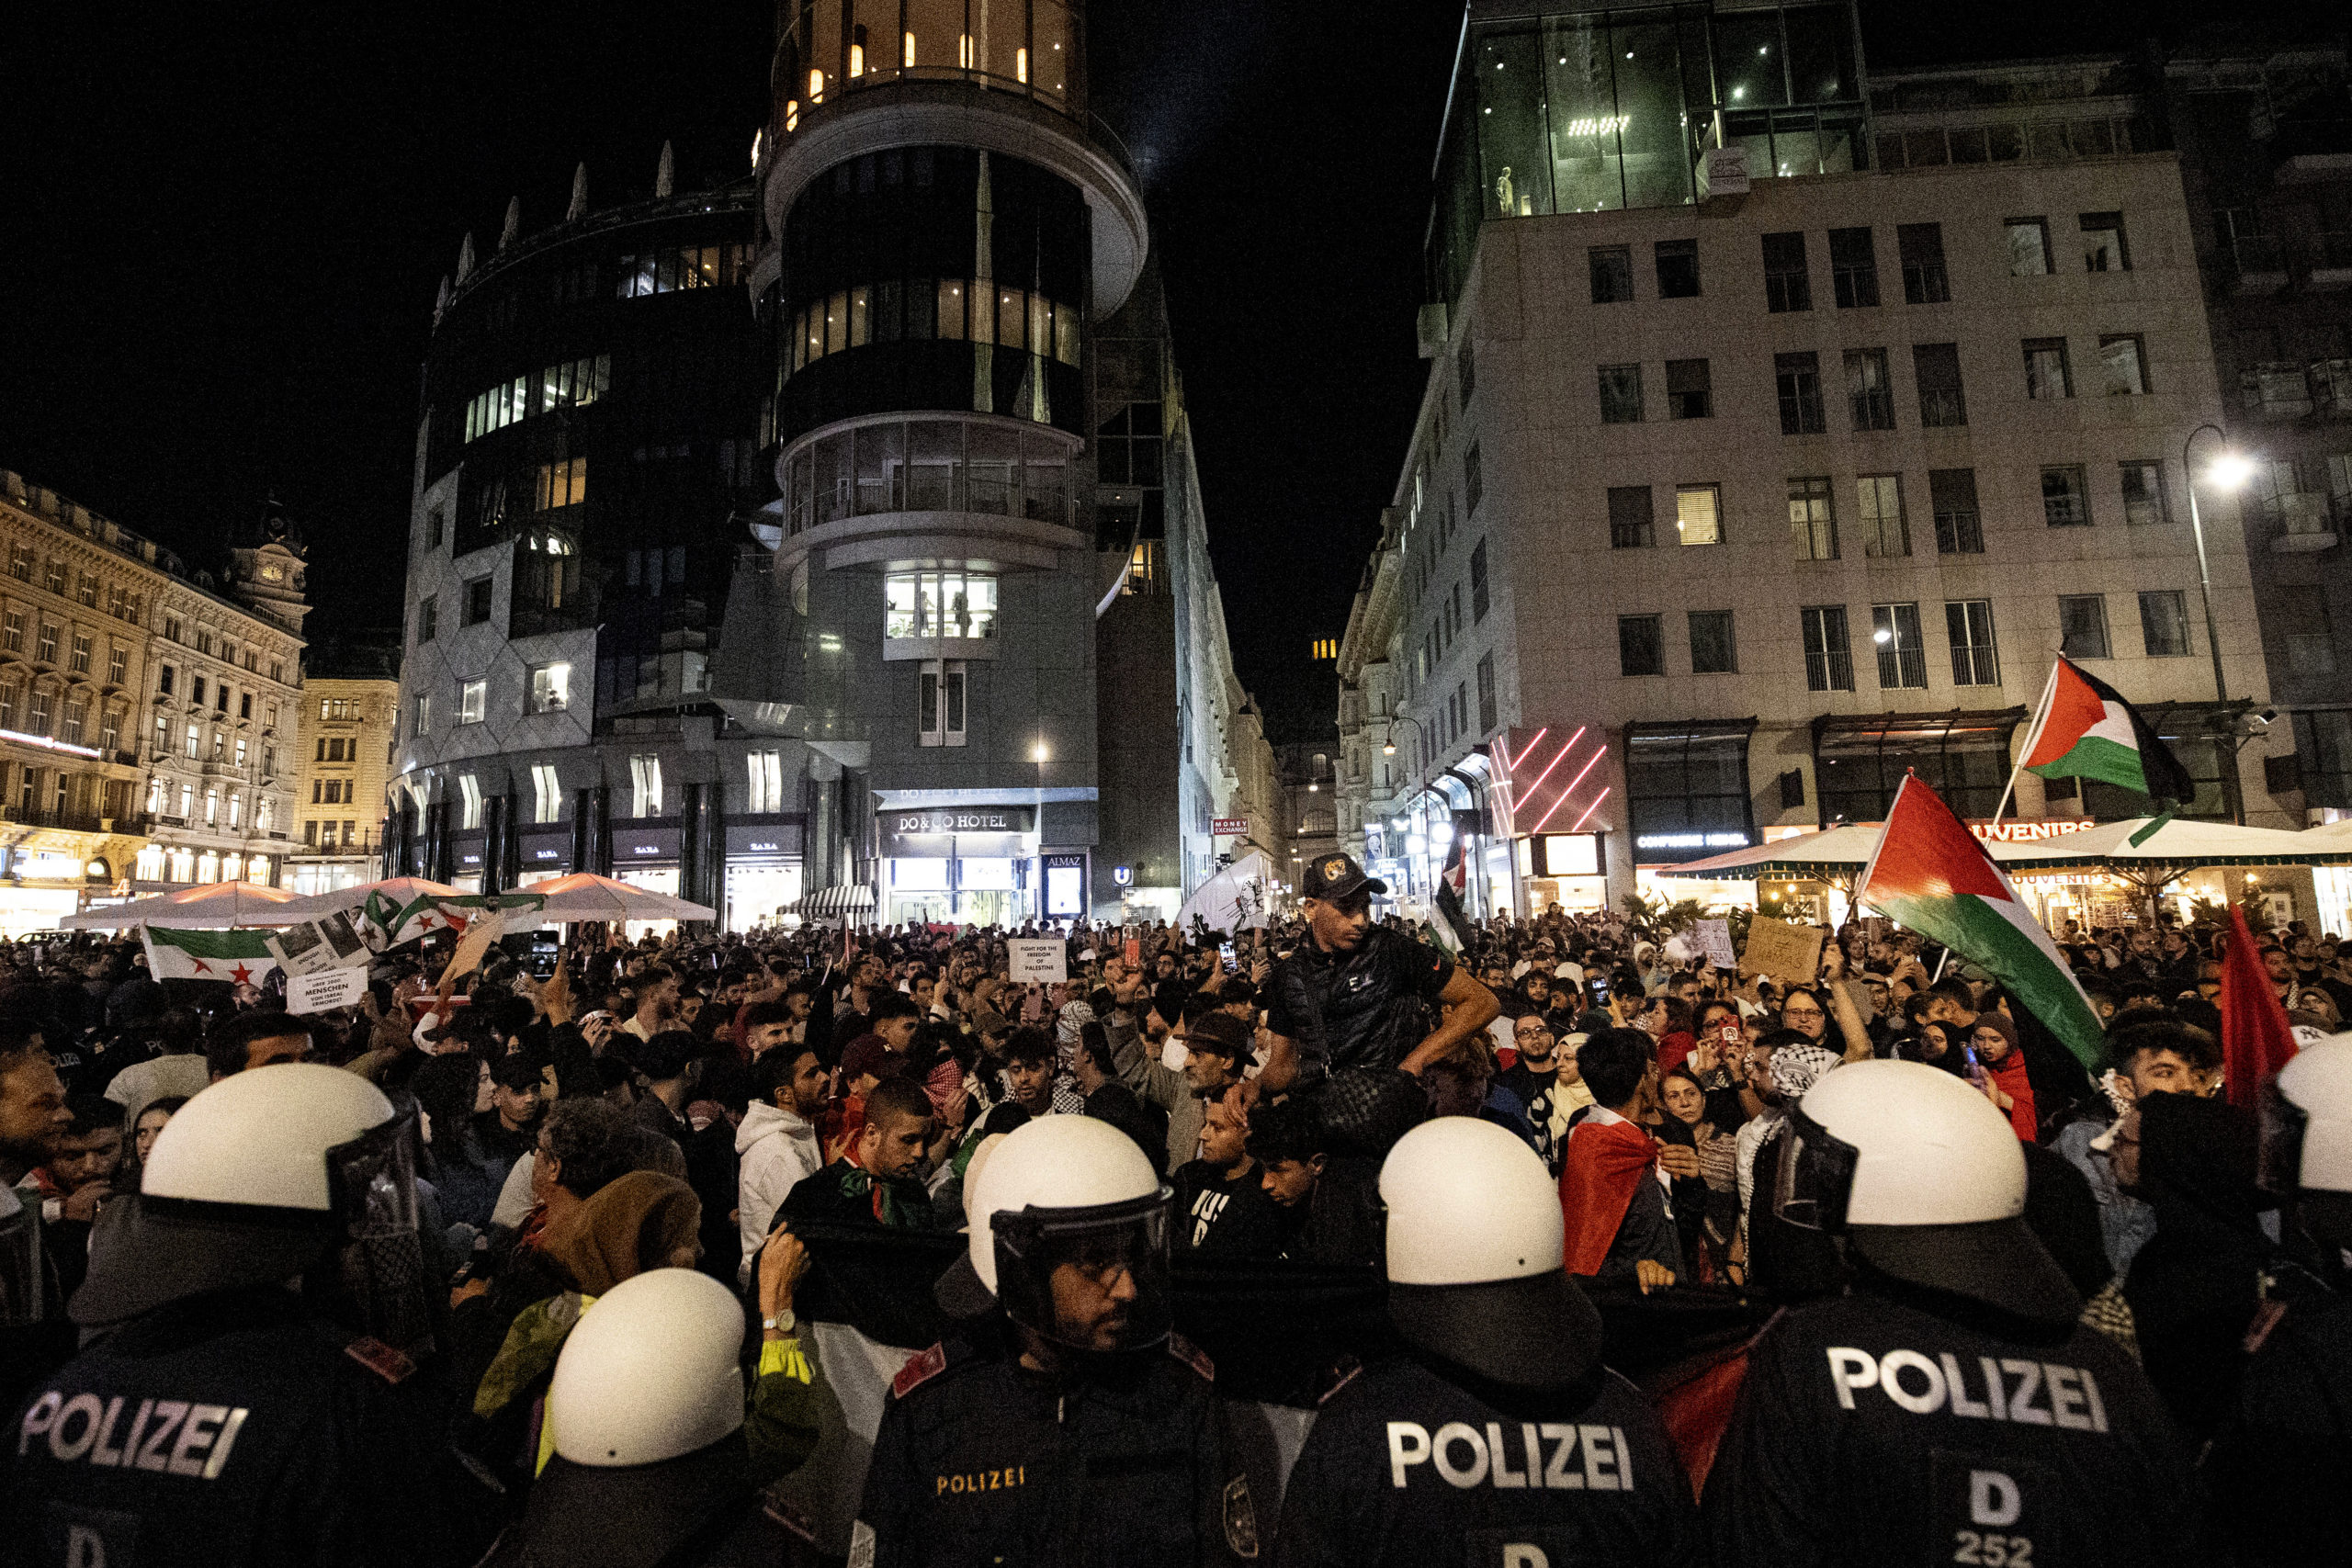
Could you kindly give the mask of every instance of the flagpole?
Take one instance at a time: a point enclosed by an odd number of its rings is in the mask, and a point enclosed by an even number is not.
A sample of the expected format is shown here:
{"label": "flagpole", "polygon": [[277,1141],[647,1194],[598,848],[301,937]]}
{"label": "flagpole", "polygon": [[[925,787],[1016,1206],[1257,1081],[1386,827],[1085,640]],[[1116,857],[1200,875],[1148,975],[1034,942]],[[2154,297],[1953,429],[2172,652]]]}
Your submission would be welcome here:
{"label": "flagpole", "polygon": [[2020,749],[1991,824],[1997,828],[2012,797],[2015,785],[2024,768],[2026,759],[2031,755],[2052,708],[2062,658],[2054,662],[2025,744]]}

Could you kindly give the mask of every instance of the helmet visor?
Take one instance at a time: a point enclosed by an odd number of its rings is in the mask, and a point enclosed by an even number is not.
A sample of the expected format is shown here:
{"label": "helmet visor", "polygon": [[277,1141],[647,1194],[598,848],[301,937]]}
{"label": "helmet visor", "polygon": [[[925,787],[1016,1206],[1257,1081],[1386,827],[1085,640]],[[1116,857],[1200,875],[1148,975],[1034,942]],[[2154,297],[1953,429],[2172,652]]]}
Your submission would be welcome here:
{"label": "helmet visor", "polygon": [[1799,1109],[1791,1109],[1778,1142],[1781,1145],[1774,1181],[1773,1213],[1792,1224],[1816,1231],[1839,1232],[1844,1229],[1859,1154],[1854,1146],[1833,1136]]}
{"label": "helmet visor", "polygon": [[407,1348],[427,1338],[430,1327],[424,1263],[419,1236],[411,1118],[399,1118],[327,1152],[327,1164],[336,1222],[345,1238],[339,1256],[341,1281],[368,1333],[389,1345]]}
{"label": "helmet visor", "polygon": [[1170,1331],[1169,1240],[1173,1192],[1164,1185],[1152,1194],[1114,1203],[1078,1208],[1036,1208],[995,1213],[990,1222],[997,1258],[998,1298],[1013,1320],[1058,1343],[1081,1351],[1107,1352],[1138,1348],[1163,1341]]}
{"label": "helmet visor", "polygon": [[2300,1190],[2302,1150],[2310,1120],[2309,1113],[2283,1094],[2275,1076],[2264,1083],[2260,1095],[2257,1154],[2257,1183],[2264,1191],[2281,1196],[2291,1196]]}

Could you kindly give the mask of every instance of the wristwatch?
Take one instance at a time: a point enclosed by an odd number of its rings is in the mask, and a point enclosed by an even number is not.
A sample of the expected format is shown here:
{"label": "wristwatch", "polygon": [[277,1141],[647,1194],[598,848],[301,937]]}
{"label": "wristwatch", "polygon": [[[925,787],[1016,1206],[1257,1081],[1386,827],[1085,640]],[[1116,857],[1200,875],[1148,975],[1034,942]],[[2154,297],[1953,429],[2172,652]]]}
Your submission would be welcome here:
{"label": "wristwatch", "polygon": [[780,1314],[763,1317],[762,1324],[763,1332],[776,1332],[790,1334],[797,1330],[797,1315],[794,1309],[787,1307]]}

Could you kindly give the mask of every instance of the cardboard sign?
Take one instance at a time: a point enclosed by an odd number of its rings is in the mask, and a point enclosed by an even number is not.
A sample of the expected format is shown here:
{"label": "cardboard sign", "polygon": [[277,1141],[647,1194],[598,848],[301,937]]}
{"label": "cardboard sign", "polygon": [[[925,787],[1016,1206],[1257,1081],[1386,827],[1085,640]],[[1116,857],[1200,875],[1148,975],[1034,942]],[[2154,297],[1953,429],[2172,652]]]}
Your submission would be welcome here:
{"label": "cardboard sign", "polygon": [[1016,984],[1041,984],[1058,983],[1067,979],[1067,947],[1062,942],[1051,940],[1014,940],[1008,942],[1011,979]]}
{"label": "cardboard sign", "polygon": [[1818,977],[1823,948],[1828,933],[1823,927],[1797,925],[1770,917],[1758,915],[1751,919],[1747,951],[1740,966],[1743,973],[1760,975],[1791,985],[1813,985]]}
{"label": "cardboard sign", "polygon": [[368,989],[368,972],[363,966],[343,966],[288,977],[286,999],[288,1013],[299,1015],[316,1013],[337,1008],[356,1005]]}
{"label": "cardboard sign", "polygon": [[1696,922],[1693,936],[1710,964],[1727,970],[1736,970],[1739,965],[1730,940],[1727,919],[1702,919]]}

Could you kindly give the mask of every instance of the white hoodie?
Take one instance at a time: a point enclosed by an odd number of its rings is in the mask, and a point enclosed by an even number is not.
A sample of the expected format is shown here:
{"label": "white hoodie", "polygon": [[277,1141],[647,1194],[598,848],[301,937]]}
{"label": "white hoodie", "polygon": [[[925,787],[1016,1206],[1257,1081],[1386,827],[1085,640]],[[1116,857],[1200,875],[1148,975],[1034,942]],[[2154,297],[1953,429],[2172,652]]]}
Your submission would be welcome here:
{"label": "white hoodie", "polygon": [[739,1221],[743,1257],[739,1271],[739,1284],[746,1285],[780,1206],[794,1185],[823,1166],[822,1153],[815,1127],[802,1117],[769,1103],[753,1102],[737,1129],[735,1145],[740,1157]]}

